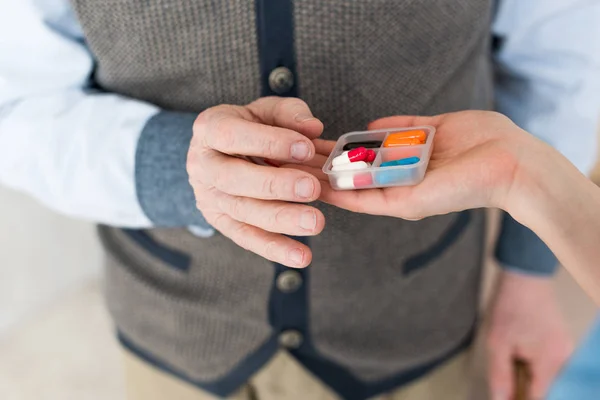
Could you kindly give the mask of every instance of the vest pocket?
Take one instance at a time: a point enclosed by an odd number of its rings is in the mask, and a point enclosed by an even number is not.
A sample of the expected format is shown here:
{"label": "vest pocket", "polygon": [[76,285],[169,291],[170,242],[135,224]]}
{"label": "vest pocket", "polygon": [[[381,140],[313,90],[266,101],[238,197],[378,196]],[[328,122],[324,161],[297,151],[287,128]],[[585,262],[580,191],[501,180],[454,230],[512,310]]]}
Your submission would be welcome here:
{"label": "vest pocket", "polygon": [[132,240],[138,245],[148,252],[151,255],[166,264],[178,270],[186,272],[190,269],[191,259],[188,255],[176,250],[174,250],[158,243],[149,235],[144,230],[123,229],[122,231]]}
{"label": "vest pocket", "polygon": [[426,267],[431,262],[439,257],[444,251],[455,243],[466,229],[471,220],[471,211],[466,211],[459,214],[455,220],[441,236],[437,242],[423,252],[413,255],[405,261],[402,267],[403,276],[408,276],[422,268]]}
{"label": "vest pocket", "polygon": [[[100,237],[106,250],[105,267],[105,288],[108,307],[119,331],[140,349],[171,369],[197,382],[208,383],[223,378],[242,361],[268,341],[272,334],[268,319],[268,310],[265,300],[270,292],[274,275],[273,268],[264,268],[262,264],[249,261],[258,259],[233,245],[229,239],[219,236],[199,240],[183,229],[171,229],[147,231],[133,231],[100,226]],[[237,269],[238,265],[227,268],[230,261],[240,259],[240,266],[257,266],[257,268]],[[170,236],[172,241],[163,240],[163,236]]]}

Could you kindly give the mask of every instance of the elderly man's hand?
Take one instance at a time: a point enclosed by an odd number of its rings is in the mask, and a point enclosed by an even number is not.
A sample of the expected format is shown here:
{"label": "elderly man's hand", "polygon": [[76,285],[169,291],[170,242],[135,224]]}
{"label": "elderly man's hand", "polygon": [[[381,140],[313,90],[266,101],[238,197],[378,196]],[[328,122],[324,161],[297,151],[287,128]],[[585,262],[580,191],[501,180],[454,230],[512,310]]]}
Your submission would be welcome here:
{"label": "elderly man's hand", "polygon": [[291,168],[256,165],[238,156],[260,157],[282,163],[310,163],[315,156],[315,148],[311,140],[322,134],[323,124],[313,116],[308,106],[299,99],[269,97],[260,99],[246,106],[222,105],[208,109],[199,115],[194,125],[194,133],[188,156],[187,168],[195,194],[198,208],[211,225],[239,245],[268,259],[292,267],[306,267],[313,257],[308,247],[284,235],[301,236],[317,235],[324,228],[324,216],[319,210],[303,204],[317,199],[321,191],[320,181],[309,173]]}

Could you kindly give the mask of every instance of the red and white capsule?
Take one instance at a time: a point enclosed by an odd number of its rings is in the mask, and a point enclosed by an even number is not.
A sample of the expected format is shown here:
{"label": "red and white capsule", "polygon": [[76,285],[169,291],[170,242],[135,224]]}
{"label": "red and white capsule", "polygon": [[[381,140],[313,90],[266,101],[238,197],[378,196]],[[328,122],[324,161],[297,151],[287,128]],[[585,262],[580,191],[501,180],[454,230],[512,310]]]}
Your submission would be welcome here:
{"label": "red and white capsule", "polygon": [[357,174],[352,176],[348,175],[337,177],[336,183],[339,189],[354,189],[368,187],[372,185],[373,181],[372,177],[370,173],[363,173],[361,174]]}
{"label": "red and white capsule", "polygon": [[356,161],[358,162],[347,163],[334,166],[330,169],[333,171],[346,171],[359,170],[369,168],[369,164],[363,161]]}
{"label": "red and white capsule", "polygon": [[376,154],[374,150],[370,149],[367,149],[367,154],[364,161],[368,163],[372,163],[375,159],[376,158]]}
{"label": "red and white capsule", "polygon": [[355,149],[343,152],[342,154],[334,158],[332,162],[332,166],[337,166],[339,165],[363,161],[367,158],[367,149],[364,147],[360,147]]}

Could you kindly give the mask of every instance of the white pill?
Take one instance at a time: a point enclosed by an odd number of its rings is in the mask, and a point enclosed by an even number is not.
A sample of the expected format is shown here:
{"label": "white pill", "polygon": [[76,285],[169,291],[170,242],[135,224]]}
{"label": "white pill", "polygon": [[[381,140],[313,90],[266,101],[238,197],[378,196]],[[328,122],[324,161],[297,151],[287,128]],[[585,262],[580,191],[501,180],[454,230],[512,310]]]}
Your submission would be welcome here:
{"label": "white pill", "polygon": [[365,169],[369,167],[369,166],[370,165],[363,161],[360,161],[356,162],[337,165],[332,167],[332,171],[341,171],[358,170]]}
{"label": "white pill", "polygon": [[354,177],[349,175],[345,175],[347,176],[342,176],[338,178],[337,177],[336,183],[339,189],[355,189],[354,181]]}
{"label": "white pill", "polygon": [[349,164],[350,162],[350,160],[348,156],[348,151],[345,151],[340,155],[336,157],[332,160],[332,166],[342,165],[345,164]]}

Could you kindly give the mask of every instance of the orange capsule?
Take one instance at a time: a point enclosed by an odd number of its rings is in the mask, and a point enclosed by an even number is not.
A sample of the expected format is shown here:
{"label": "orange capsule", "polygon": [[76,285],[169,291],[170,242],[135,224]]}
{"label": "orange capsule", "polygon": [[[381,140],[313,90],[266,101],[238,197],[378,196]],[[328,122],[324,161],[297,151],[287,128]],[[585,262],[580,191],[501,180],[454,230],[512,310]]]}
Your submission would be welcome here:
{"label": "orange capsule", "polygon": [[383,147],[393,147],[404,146],[417,145],[424,144],[426,140],[426,132],[423,130],[411,130],[407,131],[399,132],[389,134],[383,143]]}

